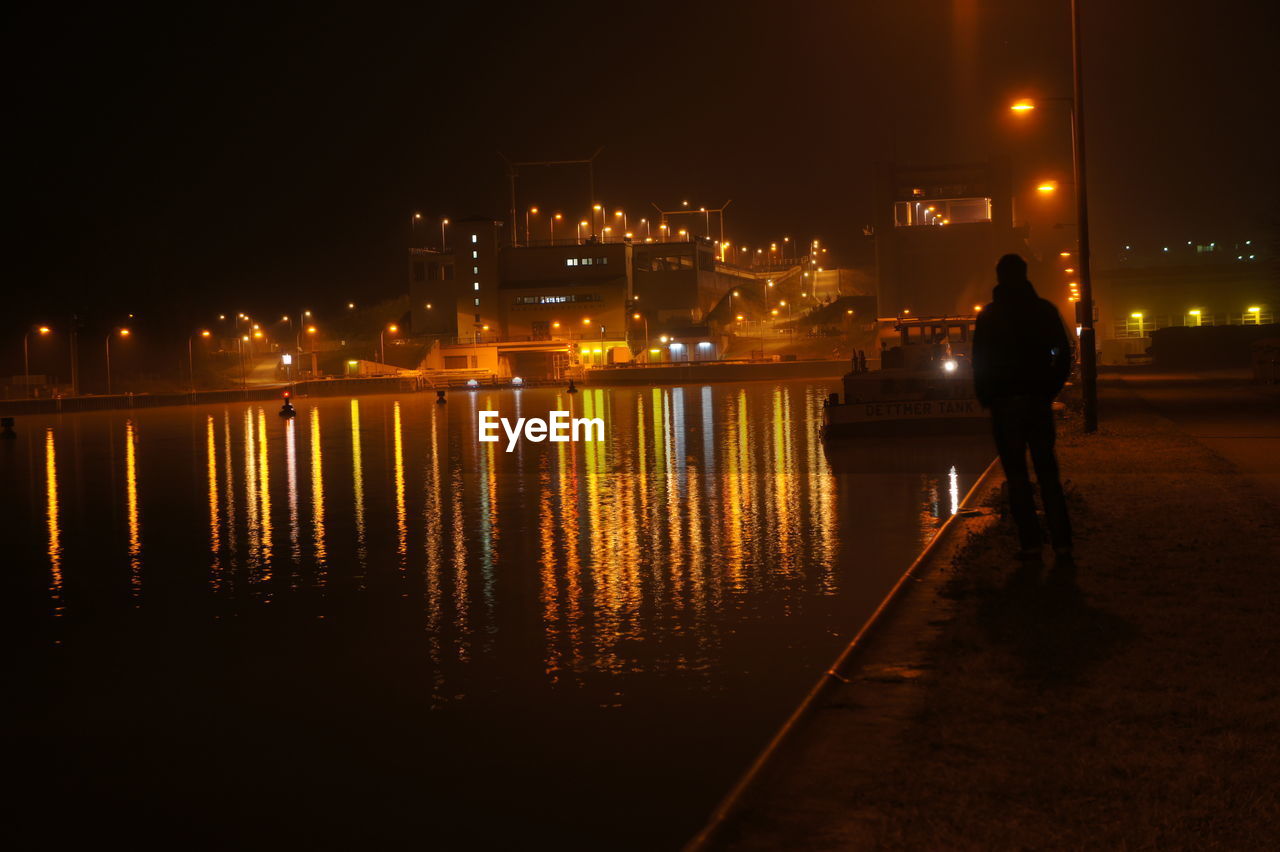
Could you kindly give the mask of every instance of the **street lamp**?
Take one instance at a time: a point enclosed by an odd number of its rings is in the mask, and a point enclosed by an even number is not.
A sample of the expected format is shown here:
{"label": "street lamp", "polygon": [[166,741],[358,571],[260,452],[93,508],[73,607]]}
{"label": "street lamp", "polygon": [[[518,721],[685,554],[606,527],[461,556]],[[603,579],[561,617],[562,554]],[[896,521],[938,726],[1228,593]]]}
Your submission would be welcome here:
{"label": "street lamp", "polygon": [[442,253],[447,252],[447,245],[446,226],[450,225],[450,220],[447,218],[441,218],[441,249]]}
{"label": "street lamp", "polygon": [[110,355],[110,344],[113,334],[118,333],[121,338],[127,338],[130,334],[129,328],[117,327],[107,334],[105,341],[106,363],[107,391],[108,396],[112,394],[112,381]]}
{"label": "street lamp", "polygon": [[[1097,373],[1095,331],[1093,324],[1093,298],[1091,276],[1087,192],[1082,55],[1079,0],[1070,0],[1072,45],[1073,93],[1071,99],[1061,98],[1048,100],[1066,101],[1069,105],[1072,131],[1073,169],[1076,197],[1081,298],[1077,305],[1077,319],[1080,329],[1080,367],[1084,416],[1084,432],[1089,433],[1097,431]],[[1037,107],[1034,101],[1023,99],[1012,104],[1010,109],[1018,114],[1028,114]]]}
{"label": "street lamp", "polygon": [[533,206],[526,209],[526,245],[531,244],[530,217],[531,215],[535,215],[539,212],[538,207]]}
{"label": "street lamp", "polygon": [[643,321],[644,332],[643,345],[647,347],[649,336],[647,321],[647,316],[639,312],[633,312],[632,317],[633,321]]}
{"label": "street lamp", "polygon": [[590,226],[588,224],[587,220],[583,220],[578,223],[576,234],[578,243],[581,244],[582,240],[582,229]]}
{"label": "street lamp", "polygon": [[554,231],[556,222],[560,221],[564,218],[561,213],[555,213],[552,218],[550,225],[551,229],[550,233],[552,246],[555,244]]}
{"label": "street lamp", "polygon": [[398,331],[398,326],[394,324],[388,324],[384,329],[380,329],[379,335],[380,347],[380,363],[385,364],[385,349],[384,332],[389,332],[395,335]]}
{"label": "street lamp", "polygon": [[[194,380],[193,359],[192,342],[195,334],[188,335],[188,349],[189,377],[191,393],[194,394],[196,389]],[[212,333],[208,330],[201,330],[198,334],[203,338],[210,338]]]}
{"label": "street lamp", "polygon": [[414,212],[411,216],[411,243],[413,243],[416,236],[416,225],[422,218],[421,212]]}
{"label": "street lamp", "polygon": [[1042,194],[1051,194],[1057,190],[1057,181],[1047,180],[1039,183],[1036,187],[1036,191]]}
{"label": "street lamp", "polygon": [[35,329],[41,337],[50,333],[51,329],[45,326],[40,326],[34,329],[29,329],[24,333],[23,342],[24,370],[24,395],[30,398],[29,348],[29,340],[30,332]]}

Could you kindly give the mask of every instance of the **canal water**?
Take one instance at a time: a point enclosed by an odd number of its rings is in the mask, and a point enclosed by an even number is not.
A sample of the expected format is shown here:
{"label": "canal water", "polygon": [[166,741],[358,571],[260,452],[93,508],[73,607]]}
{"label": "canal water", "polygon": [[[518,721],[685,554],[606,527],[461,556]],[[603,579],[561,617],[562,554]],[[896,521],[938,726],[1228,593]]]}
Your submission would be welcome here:
{"label": "canal water", "polygon": [[[819,436],[820,403],[836,383],[799,381],[728,386],[454,391],[442,406],[428,393],[298,401],[296,420],[281,420],[274,404],[239,404],[18,418],[18,439],[0,445],[5,500],[6,604],[19,631],[12,750],[28,783],[28,814],[54,834],[76,831],[172,847],[431,847],[676,848],[689,837],[960,499],[992,456],[987,439],[877,439],[825,447]],[[606,421],[601,443],[479,443],[477,411],[545,418],[555,408]]]}

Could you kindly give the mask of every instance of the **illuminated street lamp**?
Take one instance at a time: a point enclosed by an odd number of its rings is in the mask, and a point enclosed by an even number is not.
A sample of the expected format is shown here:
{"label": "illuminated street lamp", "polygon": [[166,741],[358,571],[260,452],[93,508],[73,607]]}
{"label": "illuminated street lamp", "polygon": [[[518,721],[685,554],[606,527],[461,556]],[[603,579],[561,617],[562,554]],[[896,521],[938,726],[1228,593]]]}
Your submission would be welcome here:
{"label": "illuminated street lamp", "polygon": [[582,242],[582,229],[590,226],[586,220],[583,220],[578,223],[577,228],[577,240],[580,245]]}
{"label": "illuminated street lamp", "polygon": [[447,245],[446,226],[450,225],[450,220],[447,218],[441,218],[441,249],[442,253],[447,252]]}
{"label": "illuminated street lamp", "polygon": [[643,344],[647,346],[649,336],[649,332],[647,322],[647,316],[639,312],[633,312],[632,317],[633,321],[643,321],[644,333]]}
{"label": "illuminated street lamp", "polygon": [[[1072,98],[1051,99],[1069,103],[1071,123],[1073,160],[1073,177],[1076,195],[1078,242],[1081,295],[1077,308],[1080,342],[1080,371],[1085,433],[1097,431],[1097,373],[1095,331],[1093,325],[1093,312],[1094,308],[1090,260],[1090,241],[1087,197],[1086,142],[1084,119],[1083,73],[1079,0],[1070,0],[1071,20],[1073,87]],[[1027,115],[1036,108],[1035,101],[1024,99],[1011,104],[1011,108],[1016,114]]]}
{"label": "illuminated street lamp", "polygon": [[29,329],[24,333],[23,342],[24,370],[24,392],[26,396],[30,397],[29,345],[29,338],[31,331],[35,331],[42,337],[51,333],[51,329],[46,326],[40,326],[33,329]]}
{"label": "illuminated street lamp", "polygon": [[421,212],[414,212],[411,216],[411,243],[415,242],[416,232],[416,225],[422,218]]}
{"label": "illuminated street lamp", "polygon": [[[196,334],[188,335],[188,351],[189,373],[190,388],[193,395],[196,389],[194,379],[192,342]],[[211,337],[211,332],[207,330],[201,330],[198,334],[203,338],[207,339]]]}
{"label": "illuminated street lamp", "polygon": [[384,332],[389,332],[395,335],[398,331],[398,326],[394,324],[389,324],[379,332],[380,351],[380,363],[385,364],[385,349]]}
{"label": "illuminated street lamp", "polygon": [[556,213],[551,217],[550,226],[550,235],[552,246],[555,242],[554,233],[555,228],[555,224],[563,219],[562,213]]}
{"label": "illuminated street lamp", "polygon": [[1057,189],[1057,181],[1048,180],[1047,181],[1043,181],[1036,186],[1036,191],[1042,194],[1049,194],[1055,192]]}
{"label": "illuminated street lamp", "polygon": [[106,363],[107,391],[108,396],[112,394],[112,381],[110,355],[110,343],[113,335],[118,333],[121,338],[127,338],[130,334],[129,328],[117,327],[107,334],[105,341]]}
{"label": "illuminated street lamp", "polygon": [[526,211],[526,245],[532,243],[530,225],[530,215],[537,215],[539,211],[537,206],[531,206]]}

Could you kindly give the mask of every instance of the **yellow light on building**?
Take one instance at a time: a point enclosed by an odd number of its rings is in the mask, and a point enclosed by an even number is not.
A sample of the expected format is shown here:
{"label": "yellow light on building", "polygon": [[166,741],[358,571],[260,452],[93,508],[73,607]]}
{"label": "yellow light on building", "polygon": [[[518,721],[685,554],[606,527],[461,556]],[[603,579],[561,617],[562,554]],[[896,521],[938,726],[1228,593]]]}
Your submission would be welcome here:
{"label": "yellow light on building", "polygon": [[1143,313],[1139,312],[1134,312],[1131,314],[1131,318],[1138,319],[1143,319]]}
{"label": "yellow light on building", "polygon": [[1057,190],[1057,181],[1042,181],[1036,188],[1037,191],[1041,193],[1051,193]]}
{"label": "yellow light on building", "polygon": [[1010,107],[1011,110],[1017,112],[1026,112],[1034,110],[1036,108],[1034,102],[1028,99],[1023,99],[1013,103]]}

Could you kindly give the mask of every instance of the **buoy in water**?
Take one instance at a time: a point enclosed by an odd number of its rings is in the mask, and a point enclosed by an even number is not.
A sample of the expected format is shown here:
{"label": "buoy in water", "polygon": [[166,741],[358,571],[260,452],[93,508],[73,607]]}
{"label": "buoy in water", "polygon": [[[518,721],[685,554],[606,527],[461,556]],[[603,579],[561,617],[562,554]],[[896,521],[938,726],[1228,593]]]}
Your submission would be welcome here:
{"label": "buoy in water", "polygon": [[567,393],[577,393],[578,391],[573,380],[570,378],[568,386],[566,390]]}
{"label": "buoy in water", "polygon": [[290,392],[286,391],[283,395],[283,405],[278,413],[281,418],[291,418],[296,416],[296,410],[292,405],[290,399]]}
{"label": "buoy in water", "polygon": [[437,390],[437,395],[436,404],[444,404],[447,402],[446,395],[444,390]]}

